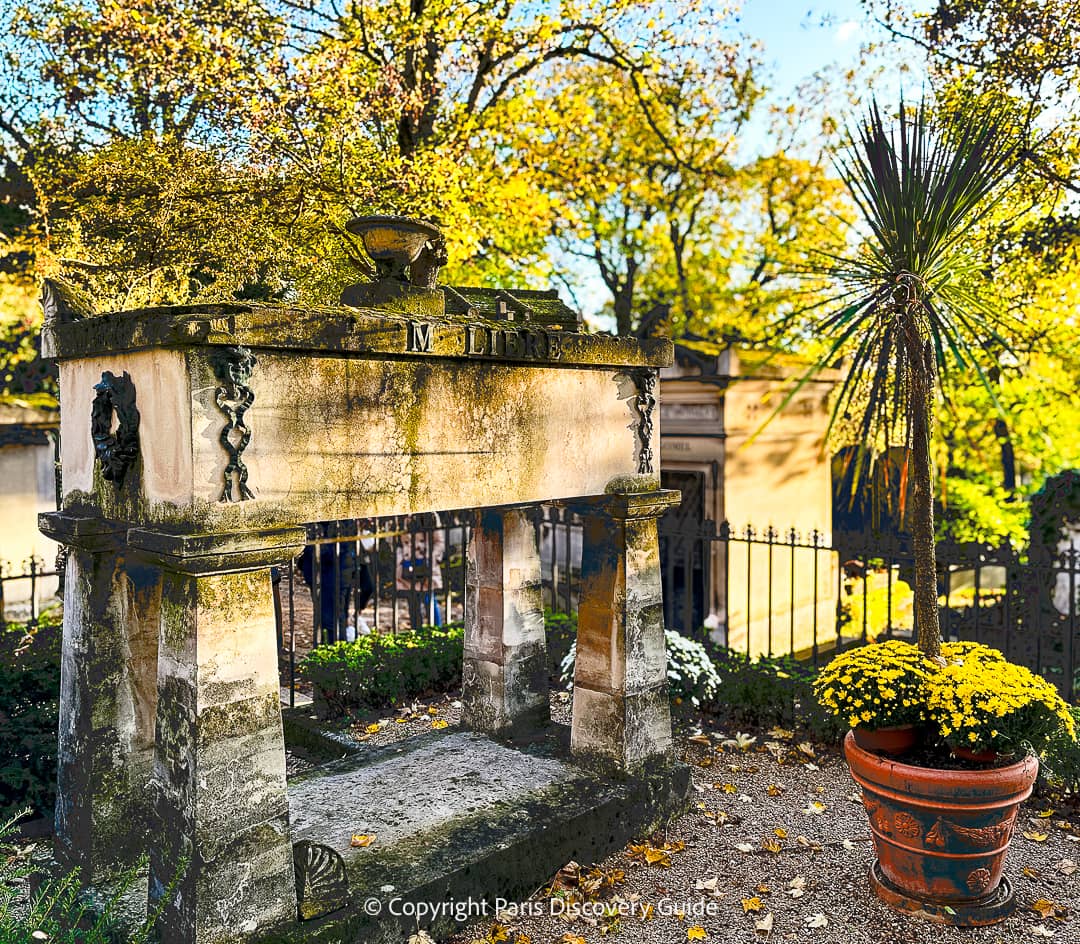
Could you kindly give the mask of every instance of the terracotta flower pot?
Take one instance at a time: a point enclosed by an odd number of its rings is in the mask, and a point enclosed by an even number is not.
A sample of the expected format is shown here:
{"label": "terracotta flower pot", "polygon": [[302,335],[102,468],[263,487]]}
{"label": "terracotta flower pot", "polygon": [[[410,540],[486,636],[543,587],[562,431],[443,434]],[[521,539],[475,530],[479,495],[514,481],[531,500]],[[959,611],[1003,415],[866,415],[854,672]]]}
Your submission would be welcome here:
{"label": "terracotta flower pot", "polygon": [[856,744],[864,750],[895,755],[900,755],[910,750],[918,742],[918,732],[915,725],[901,725],[881,728],[869,728],[859,727],[852,730]]}
{"label": "terracotta flower pot", "polygon": [[871,871],[871,882],[877,895],[896,909],[948,924],[967,926],[991,924],[1004,919],[1015,907],[1011,887],[1001,874],[1019,804],[1029,796],[1038,770],[1038,759],[1029,756],[1009,766],[979,771],[943,770],[913,766],[861,749],[850,731],[843,744],[852,775],[863,789],[863,802],[870,821],[877,859]]}
{"label": "terracotta flower pot", "polygon": [[999,752],[992,750],[976,751],[968,747],[961,745],[951,746],[950,751],[953,756],[962,759],[978,763],[995,763],[1005,759]]}

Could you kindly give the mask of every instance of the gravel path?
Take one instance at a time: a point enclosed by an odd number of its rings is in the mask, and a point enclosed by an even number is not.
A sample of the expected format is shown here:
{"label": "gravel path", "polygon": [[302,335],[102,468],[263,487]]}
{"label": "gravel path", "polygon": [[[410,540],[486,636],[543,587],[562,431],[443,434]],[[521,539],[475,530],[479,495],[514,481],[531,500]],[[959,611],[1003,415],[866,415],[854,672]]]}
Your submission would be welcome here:
{"label": "gravel path", "polygon": [[[511,944],[596,944],[612,942],[663,944],[696,940],[721,943],[796,941],[812,944],[1016,944],[1044,938],[1064,944],[1080,944],[1080,810],[1055,798],[1034,797],[1022,807],[1005,872],[1017,890],[1018,911],[997,927],[968,930],[950,929],[895,914],[868,891],[867,872],[873,857],[870,834],[857,789],[838,750],[804,742],[788,731],[725,731],[704,718],[704,728],[684,728],[677,736],[678,756],[693,767],[694,807],[660,834],[642,839],[599,863],[569,864],[527,903],[528,915],[505,913],[499,923],[476,924],[440,944],[468,944],[507,941]],[[358,724],[351,733],[362,742],[382,745],[460,721],[460,702],[452,695],[417,702],[395,715]],[[562,691],[552,695],[553,720],[569,723],[570,697]],[[422,935],[413,944],[429,944]]]}

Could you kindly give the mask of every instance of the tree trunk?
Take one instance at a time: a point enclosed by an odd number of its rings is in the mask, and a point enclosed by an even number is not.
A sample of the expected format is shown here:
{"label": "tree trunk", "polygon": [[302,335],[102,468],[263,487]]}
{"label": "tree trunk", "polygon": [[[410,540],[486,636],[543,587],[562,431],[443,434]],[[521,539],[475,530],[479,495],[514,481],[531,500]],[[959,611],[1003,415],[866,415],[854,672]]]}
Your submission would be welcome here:
{"label": "tree trunk", "polygon": [[918,374],[912,382],[912,450],[913,482],[912,511],[910,522],[915,560],[915,580],[914,597],[919,649],[929,658],[940,658],[941,638],[939,617],[933,496],[933,474],[930,446],[933,388],[932,353],[920,352],[918,360],[913,360],[912,368]]}

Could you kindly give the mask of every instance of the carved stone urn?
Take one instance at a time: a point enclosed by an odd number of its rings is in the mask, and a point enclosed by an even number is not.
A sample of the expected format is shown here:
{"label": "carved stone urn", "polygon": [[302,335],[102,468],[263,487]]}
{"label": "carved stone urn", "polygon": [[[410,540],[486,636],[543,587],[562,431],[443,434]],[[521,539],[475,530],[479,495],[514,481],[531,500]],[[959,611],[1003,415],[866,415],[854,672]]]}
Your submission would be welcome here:
{"label": "carved stone urn", "polygon": [[397,216],[375,215],[354,218],[345,225],[347,231],[361,237],[365,252],[375,265],[374,281],[349,286],[342,292],[341,303],[357,307],[393,305],[396,301],[404,310],[419,314],[443,314],[444,297],[436,288],[439,270],[447,261],[445,241],[438,227],[426,221]]}
{"label": "carved stone urn", "polygon": [[1007,766],[978,770],[951,770],[919,767],[862,749],[849,731],[843,747],[854,779],[861,787],[877,857],[869,875],[876,895],[895,909],[939,923],[967,927],[990,925],[1005,919],[1015,907],[1013,891],[1002,871],[1020,803],[1030,795],[1038,769],[1038,759],[1031,755]]}

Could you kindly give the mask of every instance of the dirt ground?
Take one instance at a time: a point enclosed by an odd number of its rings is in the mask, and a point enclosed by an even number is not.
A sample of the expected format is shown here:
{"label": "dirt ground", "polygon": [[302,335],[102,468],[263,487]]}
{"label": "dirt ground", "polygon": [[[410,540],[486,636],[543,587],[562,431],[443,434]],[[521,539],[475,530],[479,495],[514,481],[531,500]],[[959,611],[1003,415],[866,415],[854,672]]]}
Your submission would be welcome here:
{"label": "dirt ground", "polygon": [[[526,918],[507,912],[499,922],[476,924],[440,944],[507,941],[513,944],[596,944],[611,942],[666,944],[685,941],[748,942],[800,941],[809,944],[1007,944],[1045,938],[1068,944],[1080,944],[1080,810],[1056,797],[1035,797],[1023,804],[1005,874],[1016,889],[1017,913],[996,927],[968,930],[950,929],[891,912],[871,894],[866,876],[873,857],[869,830],[858,791],[838,750],[804,742],[785,730],[741,732],[712,726],[703,718],[701,727],[685,726],[678,736],[678,755],[693,767],[694,807],[658,835],[643,838],[599,863],[570,864],[532,897]],[[397,714],[356,727],[357,738],[384,744],[460,720],[460,703],[451,696],[417,703]],[[569,695],[553,694],[553,717],[565,724],[569,719]],[[413,944],[430,941],[419,934]]]}

